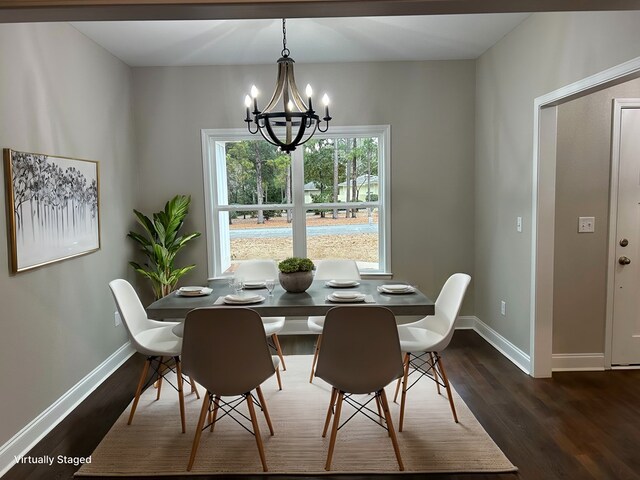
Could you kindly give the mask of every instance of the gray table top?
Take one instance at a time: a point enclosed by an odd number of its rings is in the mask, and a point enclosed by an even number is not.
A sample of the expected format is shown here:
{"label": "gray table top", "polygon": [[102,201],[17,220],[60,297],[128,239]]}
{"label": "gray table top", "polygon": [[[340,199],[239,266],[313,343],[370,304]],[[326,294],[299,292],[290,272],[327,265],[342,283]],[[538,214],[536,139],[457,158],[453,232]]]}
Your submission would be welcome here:
{"label": "gray table top", "polygon": [[[280,285],[276,285],[273,296],[269,297],[266,289],[254,289],[246,291],[259,294],[265,297],[264,302],[242,306],[254,309],[263,316],[294,316],[325,315],[330,308],[341,304],[329,302],[326,298],[330,293],[337,291],[356,291],[372,296],[375,302],[367,304],[361,303],[348,305],[379,305],[387,307],[396,315],[430,315],[434,313],[434,302],[418,290],[410,294],[387,294],[377,292],[377,286],[385,284],[403,283],[398,281],[380,280],[360,280],[360,285],[354,287],[337,289],[326,286],[324,281],[316,280],[305,293],[289,293],[283,290]],[[153,319],[182,318],[186,317],[187,312],[195,308],[212,307],[219,297],[232,293],[225,278],[209,281],[208,286],[214,290],[210,295],[198,297],[189,297],[179,296],[175,292],[151,304],[147,309],[148,316]]]}

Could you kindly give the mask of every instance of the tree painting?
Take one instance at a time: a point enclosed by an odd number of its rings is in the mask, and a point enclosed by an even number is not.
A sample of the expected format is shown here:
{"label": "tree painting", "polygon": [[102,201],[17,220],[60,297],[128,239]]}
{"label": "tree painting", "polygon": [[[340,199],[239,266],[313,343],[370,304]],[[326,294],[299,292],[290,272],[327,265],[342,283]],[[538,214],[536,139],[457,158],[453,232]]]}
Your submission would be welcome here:
{"label": "tree painting", "polygon": [[10,218],[12,237],[12,264],[14,272],[25,270],[55,261],[93,251],[99,248],[98,175],[96,162],[5,150],[5,173],[11,180],[7,193],[14,217]]}

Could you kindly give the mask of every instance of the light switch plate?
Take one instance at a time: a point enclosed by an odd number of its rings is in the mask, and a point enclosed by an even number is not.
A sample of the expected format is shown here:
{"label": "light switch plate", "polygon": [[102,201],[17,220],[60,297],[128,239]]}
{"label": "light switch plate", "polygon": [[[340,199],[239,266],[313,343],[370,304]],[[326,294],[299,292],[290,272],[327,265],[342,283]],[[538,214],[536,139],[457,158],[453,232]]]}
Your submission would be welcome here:
{"label": "light switch plate", "polygon": [[595,230],[595,217],[579,217],[578,232],[581,233],[593,233]]}
{"label": "light switch plate", "polygon": [[517,232],[520,233],[522,232],[522,217],[520,216],[517,217],[516,226]]}

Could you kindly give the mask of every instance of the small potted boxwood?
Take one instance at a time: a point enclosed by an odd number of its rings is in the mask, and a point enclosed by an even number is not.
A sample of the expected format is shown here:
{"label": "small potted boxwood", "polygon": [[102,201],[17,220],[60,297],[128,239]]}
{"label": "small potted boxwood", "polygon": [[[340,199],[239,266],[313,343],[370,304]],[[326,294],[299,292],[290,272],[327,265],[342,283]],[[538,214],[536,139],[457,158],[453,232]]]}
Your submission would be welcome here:
{"label": "small potted boxwood", "polygon": [[314,264],[310,259],[306,258],[291,257],[281,261],[278,265],[280,271],[279,276],[279,282],[286,291],[292,293],[300,293],[306,291],[313,282],[313,272]]}

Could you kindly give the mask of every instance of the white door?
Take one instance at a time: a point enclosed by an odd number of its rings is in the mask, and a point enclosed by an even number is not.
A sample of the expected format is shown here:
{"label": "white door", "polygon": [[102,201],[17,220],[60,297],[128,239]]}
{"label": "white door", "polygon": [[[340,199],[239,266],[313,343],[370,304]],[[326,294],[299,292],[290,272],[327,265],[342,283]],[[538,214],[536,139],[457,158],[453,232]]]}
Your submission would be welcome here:
{"label": "white door", "polygon": [[612,338],[612,365],[627,365],[640,364],[640,101],[617,101],[614,113],[613,151],[614,172],[616,161],[618,166],[618,182],[617,213],[615,245],[615,257],[611,259],[614,263],[613,319]]}

